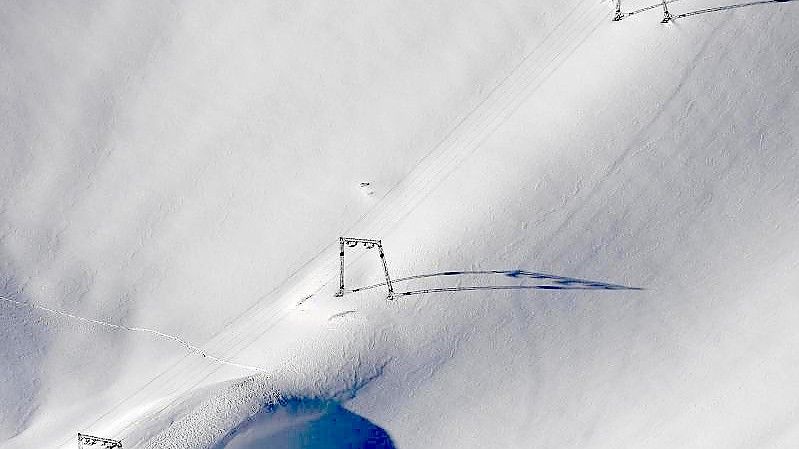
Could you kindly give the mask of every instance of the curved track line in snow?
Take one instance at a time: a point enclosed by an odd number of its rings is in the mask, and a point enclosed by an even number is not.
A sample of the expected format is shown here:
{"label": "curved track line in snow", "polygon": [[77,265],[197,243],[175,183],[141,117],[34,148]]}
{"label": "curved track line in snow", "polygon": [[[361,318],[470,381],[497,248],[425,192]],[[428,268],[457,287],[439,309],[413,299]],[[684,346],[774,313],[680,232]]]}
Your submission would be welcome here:
{"label": "curved track line in snow", "polygon": [[[435,277],[446,277],[470,275],[501,275],[512,278],[531,279],[550,281],[558,285],[539,285],[517,286],[515,287],[547,289],[566,289],[594,289],[617,290],[641,290],[641,288],[590,280],[522,270],[480,270],[452,271],[422,274],[393,279],[391,283],[399,283],[412,280]],[[354,293],[387,285],[383,282],[356,288],[348,291]],[[484,286],[464,287],[462,289],[506,289],[514,286],[495,286],[488,285]],[[397,295],[405,295],[411,294],[415,292],[398,292]],[[447,291],[458,291],[456,290],[443,290]]]}
{"label": "curved track line in snow", "polygon": [[200,355],[205,358],[220,364],[237,367],[258,372],[265,372],[263,368],[237,363],[209,354],[199,347],[177,336],[172,335],[153,329],[138,327],[132,327],[84,317],[32,303],[20,301],[10,298],[4,296],[0,296],[0,301],[2,301],[26,308],[40,310],[69,319],[83,322],[109,328],[131,332],[148,333],[164,339],[171,340]]}
{"label": "curved track line in snow", "polygon": [[606,291],[623,289],[630,290],[633,288],[612,288],[584,286],[570,287],[554,285],[489,285],[487,286],[469,286],[447,287],[412,290],[394,293],[397,296],[406,296],[448,292],[474,291],[489,290],[529,290],[533,289],[544,290],[602,290]]}

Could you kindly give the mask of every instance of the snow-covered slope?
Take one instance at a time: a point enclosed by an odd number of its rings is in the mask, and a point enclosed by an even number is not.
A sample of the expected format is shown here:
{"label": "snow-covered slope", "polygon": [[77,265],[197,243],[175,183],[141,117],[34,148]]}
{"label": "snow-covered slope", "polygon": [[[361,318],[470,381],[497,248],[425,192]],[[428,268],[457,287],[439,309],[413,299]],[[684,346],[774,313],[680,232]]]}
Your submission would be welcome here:
{"label": "snow-covered slope", "polygon": [[[797,147],[799,8],[794,2],[769,2],[692,15],[663,26],[656,7],[613,24],[611,4],[590,1],[507,2],[330,2],[221,5],[120,3],[93,7],[8,5],[0,33],[2,57],[2,235],[3,296],[113,323],[162,331],[203,346],[206,358],[166,338],[88,323],[6,302],[2,306],[2,445],[12,447],[73,445],[77,430],[123,439],[127,447],[249,447],[288,425],[290,435],[314,435],[331,413],[356,428],[365,423],[391,447],[793,447],[799,439],[796,343],[799,191]],[[394,283],[397,292],[441,291],[404,295],[389,303],[380,287],[335,298],[338,264],[335,238],[342,233],[383,239],[393,277],[431,275]],[[382,269],[374,253],[347,258],[348,286],[380,283]],[[686,0],[669,4],[674,15],[719,5],[708,1]],[[217,364],[214,356],[266,371],[243,381],[251,369]],[[365,195],[358,183],[371,182],[375,194]]]}
{"label": "snow-covered slope", "polygon": [[[235,6],[136,2],[86,6],[15,3],[8,4],[2,17],[2,212],[2,261],[6,295],[101,319],[162,330],[201,343],[273,288],[333,240],[386,193],[489,88],[524,51],[535,9],[507,5],[480,11],[448,5],[354,2],[348,4],[252,2]],[[40,414],[105,393],[120,395],[183,354],[182,347],[38,315],[3,303],[4,339],[22,339],[18,346],[4,344],[3,368],[12,380],[2,401],[17,411],[2,420],[6,439],[26,427],[35,409]],[[74,412],[58,411],[38,421],[47,428]],[[358,185],[371,181],[375,194],[365,197]]]}

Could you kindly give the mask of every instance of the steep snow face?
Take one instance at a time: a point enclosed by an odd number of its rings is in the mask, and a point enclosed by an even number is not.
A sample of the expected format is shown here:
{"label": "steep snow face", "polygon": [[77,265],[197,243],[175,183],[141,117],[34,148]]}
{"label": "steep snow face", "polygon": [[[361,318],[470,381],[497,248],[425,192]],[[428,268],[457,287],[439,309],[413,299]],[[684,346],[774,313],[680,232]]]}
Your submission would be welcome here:
{"label": "steep snow face", "polygon": [[[107,5],[91,11],[12,5],[2,24],[3,98],[2,236],[0,250],[7,295],[117,322],[154,327],[204,343],[212,353],[268,368],[274,374],[227,386],[210,397],[196,386],[242,374],[242,370],[212,371],[200,357],[179,358],[181,347],[39,315],[3,304],[3,364],[13,386],[3,390],[3,431],[9,447],[55,446],[80,429],[126,438],[126,445],[244,446],[273,431],[284,415],[255,414],[275,398],[250,392],[277,390],[290,397],[339,400],[342,377],[366,378],[344,410],[382,430],[396,447],[792,447],[799,438],[796,343],[799,192],[797,148],[799,9],[793,2],[771,2],[699,13],[718,4],[687,0],[669,3],[673,15],[697,12],[662,27],[657,7],[612,24],[610,5],[591,2],[419,2],[323,4],[253,3],[231,9],[206,5]],[[360,236],[383,238],[392,274],[400,278],[431,274],[397,282],[398,301],[387,302],[377,287],[336,299],[337,249],[325,247],[346,229]],[[382,268],[373,254],[347,258],[347,283],[353,287],[379,282]],[[376,193],[365,196],[359,184],[366,180]],[[242,441],[229,438],[233,428],[245,433]]]}

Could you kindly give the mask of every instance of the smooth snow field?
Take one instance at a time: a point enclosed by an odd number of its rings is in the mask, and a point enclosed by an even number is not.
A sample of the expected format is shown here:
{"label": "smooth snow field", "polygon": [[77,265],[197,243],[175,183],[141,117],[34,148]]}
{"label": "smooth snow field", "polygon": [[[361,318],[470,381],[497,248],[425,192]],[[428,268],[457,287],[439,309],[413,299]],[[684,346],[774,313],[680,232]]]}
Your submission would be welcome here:
{"label": "smooth snow field", "polygon": [[[0,3],[0,448],[75,448],[78,432],[121,441],[124,448],[248,449],[275,448],[539,448],[766,449],[799,446],[799,1],[673,0],[666,3],[673,20],[665,24],[662,1],[621,0],[622,20],[614,22],[615,0],[173,1],[40,2],[11,0]],[[394,294],[390,301],[378,248],[344,246],[345,292],[339,298],[339,236],[381,240]]]}

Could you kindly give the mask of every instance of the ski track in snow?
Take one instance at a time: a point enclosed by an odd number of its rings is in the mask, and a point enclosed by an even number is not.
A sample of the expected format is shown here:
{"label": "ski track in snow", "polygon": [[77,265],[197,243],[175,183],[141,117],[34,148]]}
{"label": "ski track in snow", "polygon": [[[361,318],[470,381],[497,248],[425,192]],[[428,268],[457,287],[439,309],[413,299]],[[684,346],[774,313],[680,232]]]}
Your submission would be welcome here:
{"label": "ski track in snow", "polygon": [[[403,220],[496,131],[612,14],[611,10],[601,3],[590,4],[588,0],[579,0],[538,44],[522,58],[520,62],[438,142],[405,179],[390,189],[373,208],[362,215],[343,235],[381,235]],[[260,297],[248,308],[227,323],[200,348],[175,337],[162,335],[196,351],[226,354],[226,359],[214,357],[217,365],[202,364],[202,359],[185,356],[134,391],[96,419],[80,427],[87,430],[108,418],[112,423],[122,417],[111,415],[134,398],[144,399],[168,396],[196,388],[227,365],[261,371],[265,369],[229,362],[260,339],[288,315],[296,298],[308,297],[309,291],[317,292],[338,275],[337,241],[324,248],[276,288]],[[117,438],[124,440],[141,420],[140,417],[117,430]],[[357,257],[349,260],[349,265],[358,261]],[[70,439],[59,447],[69,447]],[[146,332],[161,334],[156,331],[139,329]],[[171,405],[167,403],[158,413]]]}
{"label": "ski track in snow", "polygon": [[197,353],[209,360],[221,364],[245,369],[258,372],[266,372],[264,368],[237,363],[226,359],[209,354],[200,347],[189,342],[177,336],[172,335],[153,329],[138,327],[132,327],[123,325],[85,317],[35,304],[16,300],[4,296],[0,296],[0,301],[2,301],[26,308],[40,310],[69,319],[83,322],[114,329],[131,332],[148,333],[158,337],[176,342],[188,349],[193,353]]}

